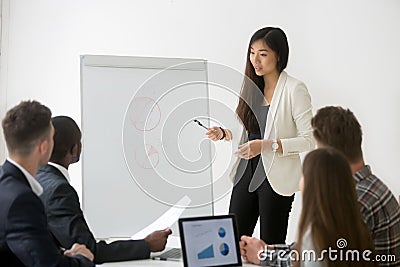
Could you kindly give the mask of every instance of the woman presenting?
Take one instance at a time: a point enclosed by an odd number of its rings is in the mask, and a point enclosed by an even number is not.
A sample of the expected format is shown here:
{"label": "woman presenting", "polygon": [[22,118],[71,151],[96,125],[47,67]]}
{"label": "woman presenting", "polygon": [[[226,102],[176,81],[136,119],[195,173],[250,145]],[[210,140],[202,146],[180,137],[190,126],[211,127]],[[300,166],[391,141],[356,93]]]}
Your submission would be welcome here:
{"label": "woman presenting", "polygon": [[[285,242],[289,215],[294,198],[294,194],[298,189],[299,180],[301,176],[301,164],[299,153],[314,149],[311,124],[312,112],[311,99],[306,87],[302,82],[288,75],[284,70],[287,65],[289,50],[288,43],[285,33],[279,28],[267,27],[259,30],[252,36],[248,47],[245,74],[240,97],[236,112],[244,127],[239,148],[235,153],[238,157],[231,174],[234,184],[231,197],[229,212],[236,214],[240,235],[252,235],[257,220],[260,215],[260,226],[261,239],[270,244]],[[207,132],[207,136],[212,140],[232,140],[232,134],[231,130],[218,127],[210,127]]]}

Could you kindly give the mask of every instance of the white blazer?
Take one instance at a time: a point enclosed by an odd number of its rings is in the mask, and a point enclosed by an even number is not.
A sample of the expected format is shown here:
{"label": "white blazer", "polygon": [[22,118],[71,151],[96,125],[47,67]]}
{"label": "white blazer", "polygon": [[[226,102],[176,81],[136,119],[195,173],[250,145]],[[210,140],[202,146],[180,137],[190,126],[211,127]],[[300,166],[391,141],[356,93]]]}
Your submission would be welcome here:
{"label": "white blazer", "polygon": [[[261,156],[265,172],[270,183],[275,192],[282,195],[289,196],[299,190],[298,186],[301,175],[301,162],[299,153],[311,150],[315,147],[311,126],[312,112],[311,98],[304,83],[290,76],[283,70],[279,77],[270,106],[267,116],[266,127],[264,135],[265,139],[281,139],[283,153],[275,153],[271,151],[262,151]],[[240,158],[238,158],[233,166],[230,177],[233,182],[239,167]],[[247,142],[248,134],[244,129],[240,140],[240,144]],[[262,181],[252,181],[250,187],[254,184],[258,188]],[[252,191],[256,189],[248,188]]]}

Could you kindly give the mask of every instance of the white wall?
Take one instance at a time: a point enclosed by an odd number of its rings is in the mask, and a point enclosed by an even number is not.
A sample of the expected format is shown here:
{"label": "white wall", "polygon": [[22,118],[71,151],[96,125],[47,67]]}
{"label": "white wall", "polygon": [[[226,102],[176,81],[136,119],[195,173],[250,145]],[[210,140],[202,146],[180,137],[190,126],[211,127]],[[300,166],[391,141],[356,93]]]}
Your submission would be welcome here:
{"label": "white wall", "polygon": [[[277,25],[282,27],[288,35],[291,49],[288,72],[307,83],[316,109],[326,105],[340,105],[351,108],[359,119],[364,131],[364,148],[366,161],[372,165],[374,172],[384,180],[396,195],[400,195],[400,184],[397,171],[400,129],[399,119],[400,79],[399,71],[400,53],[400,0],[345,0],[325,1],[313,0],[291,1],[287,0],[275,1],[240,1],[148,0],[144,1],[122,0],[34,0],[2,0],[10,3],[9,17],[8,70],[1,80],[7,90],[7,107],[11,107],[23,99],[34,98],[49,106],[55,115],[68,114],[80,122],[80,95],[79,54],[96,54],[201,58],[226,65],[239,70],[243,70],[247,45],[250,37],[255,30],[266,25]],[[293,240],[301,202],[297,200],[294,208],[296,215],[292,218],[288,240]],[[73,184],[80,190],[80,165],[73,167]],[[217,212],[226,212],[228,203],[226,198],[217,204]]]}
{"label": "white wall", "polygon": [[[8,33],[8,12],[9,8],[8,5],[8,1],[4,1],[0,0],[0,52],[1,50],[0,57],[0,121],[4,116],[6,109],[6,98],[7,63],[7,55]],[[0,130],[0,162],[2,162],[5,157],[5,146],[3,134],[3,130]]]}

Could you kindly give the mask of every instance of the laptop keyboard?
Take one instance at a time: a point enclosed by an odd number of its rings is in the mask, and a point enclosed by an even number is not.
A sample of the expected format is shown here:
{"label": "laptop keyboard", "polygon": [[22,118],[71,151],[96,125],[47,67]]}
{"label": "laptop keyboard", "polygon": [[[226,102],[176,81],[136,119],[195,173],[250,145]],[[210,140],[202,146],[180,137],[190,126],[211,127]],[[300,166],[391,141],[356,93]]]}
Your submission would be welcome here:
{"label": "laptop keyboard", "polygon": [[158,258],[163,259],[178,259],[182,257],[182,252],[180,248],[171,248],[171,249],[166,251],[158,256]]}

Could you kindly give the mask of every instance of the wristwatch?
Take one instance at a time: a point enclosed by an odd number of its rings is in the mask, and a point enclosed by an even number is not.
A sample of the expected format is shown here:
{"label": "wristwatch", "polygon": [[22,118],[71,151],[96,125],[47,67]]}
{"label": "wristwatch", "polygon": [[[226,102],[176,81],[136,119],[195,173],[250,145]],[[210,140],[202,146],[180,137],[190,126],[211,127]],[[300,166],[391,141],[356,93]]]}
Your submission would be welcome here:
{"label": "wristwatch", "polygon": [[279,147],[279,145],[276,139],[273,139],[272,142],[272,146],[271,144],[272,150],[274,153],[277,152],[277,151]]}

